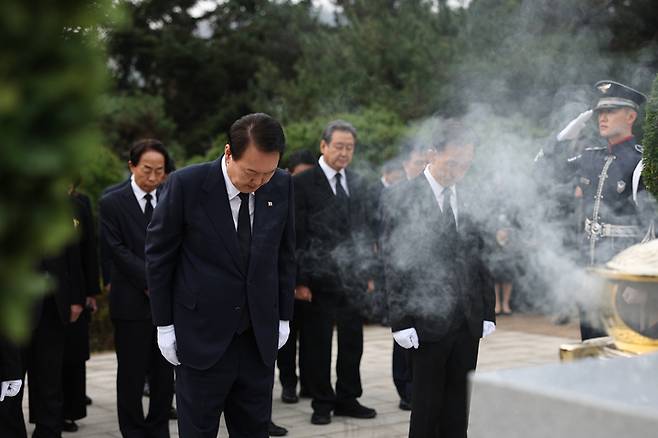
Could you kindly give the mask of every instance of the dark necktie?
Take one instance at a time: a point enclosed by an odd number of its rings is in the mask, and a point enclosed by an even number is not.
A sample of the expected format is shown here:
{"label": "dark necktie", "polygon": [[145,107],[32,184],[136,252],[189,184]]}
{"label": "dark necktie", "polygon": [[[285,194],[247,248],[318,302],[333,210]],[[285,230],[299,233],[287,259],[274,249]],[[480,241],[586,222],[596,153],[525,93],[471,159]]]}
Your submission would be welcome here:
{"label": "dark necktie", "polygon": [[443,192],[443,200],[442,209],[445,227],[448,232],[456,232],[457,228],[454,212],[451,205],[452,190],[449,188],[444,188],[442,194]]}
{"label": "dark necktie", "polygon": [[241,202],[238,215],[238,224],[237,231],[239,243],[245,269],[248,267],[250,249],[251,239],[251,230],[249,208],[249,193],[240,193],[239,195]]}
{"label": "dark necktie", "polygon": [[146,201],[144,213],[147,223],[150,223],[153,213],[153,206],[151,202],[152,198],[153,198],[151,194],[147,192],[147,194],[143,196]]}
{"label": "dark necktie", "polygon": [[335,177],[336,177],[336,198],[342,203],[347,203],[349,199],[349,198],[343,187],[342,183],[341,183],[343,174],[337,173]]}
{"label": "dark necktie", "polygon": [[[245,273],[248,271],[251,239],[251,229],[249,209],[249,193],[238,193],[241,200],[238,216],[238,224],[237,231],[240,249],[243,260],[243,264]],[[237,331],[238,334],[242,334],[251,326],[247,300],[245,294],[245,300],[240,308],[242,308]]]}

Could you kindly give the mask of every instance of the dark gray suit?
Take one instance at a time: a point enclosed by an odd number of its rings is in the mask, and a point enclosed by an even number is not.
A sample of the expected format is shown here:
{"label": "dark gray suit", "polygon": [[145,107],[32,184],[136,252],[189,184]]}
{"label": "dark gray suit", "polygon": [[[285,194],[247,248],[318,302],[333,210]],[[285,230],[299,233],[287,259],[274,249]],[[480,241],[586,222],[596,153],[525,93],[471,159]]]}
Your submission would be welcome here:
{"label": "dark gray suit", "polygon": [[[458,228],[450,226],[445,215],[438,206],[436,198],[424,174],[391,189],[383,201],[383,222],[382,247],[392,330],[396,331],[414,327],[418,333],[420,348],[411,350],[413,374],[412,409],[410,437],[465,437],[467,425],[467,393],[466,376],[476,365],[479,339],[482,334],[484,320],[495,321],[493,285],[489,274],[480,257],[483,241],[476,226],[469,218],[467,206],[462,203],[458,205]],[[463,198],[457,189],[458,201]]]}

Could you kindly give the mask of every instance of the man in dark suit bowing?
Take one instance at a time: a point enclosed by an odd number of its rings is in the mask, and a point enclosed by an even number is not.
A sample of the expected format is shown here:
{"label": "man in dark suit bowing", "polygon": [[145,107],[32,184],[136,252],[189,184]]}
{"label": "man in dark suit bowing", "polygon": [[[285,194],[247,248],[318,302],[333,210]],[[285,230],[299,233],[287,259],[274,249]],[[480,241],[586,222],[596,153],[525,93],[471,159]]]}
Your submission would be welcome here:
{"label": "man in dark suit bowing", "polygon": [[[83,309],[85,297],[80,291],[79,276],[74,274],[80,265],[80,252],[76,244],[70,244],[57,253],[41,260],[38,269],[49,282],[51,287],[47,294],[34,301],[32,308],[31,329],[28,341],[21,349],[21,357],[19,363],[22,368],[18,379],[22,379],[27,371],[27,390],[29,394],[29,422],[36,424],[32,436],[36,438],[61,438],[62,415],[62,379],[63,351],[67,325],[77,320]],[[24,391],[14,381],[11,385],[12,393],[18,388],[18,392],[9,400],[5,398],[0,407],[0,437],[25,437],[25,432],[22,405]],[[14,350],[12,377],[16,378],[16,351]],[[77,228],[79,224],[71,216],[71,227]]]}
{"label": "man in dark suit bowing", "polygon": [[293,188],[290,174],[276,168],[285,146],[285,139],[281,125],[267,114],[257,113],[242,117],[231,126],[224,155],[215,161],[186,168],[171,174],[148,231],[146,251],[148,278],[154,322],[158,327],[158,343],[162,353],[176,368],[176,389],[179,435],[186,438],[216,438],[222,411],[231,437],[268,437],[276,351],[287,341],[294,300],[294,209]]}
{"label": "man in dark suit bowing", "polygon": [[22,414],[21,397],[17,397],[20,393],[23,387],[24,371],[21,358],[21,349],[12,342],[0,335],[0,429],[3,433],[3,438],[27,438],[23,415]]}
{"label": "man in dark suit bowing", "polygon": [[[331,414],[361,418],[374,418],[377,411],[360,404],[356,399],[362,395],[360,364],[363,351],[363,319],[360,312],[365,293],[374,291],[374,235],[368,225],[368,204],[365,199],[369,192],[364,181],[355,173],[346,169],[352,160],[356,144],[356,130],[349,122],[339,120],[329,123],[323,132],[320,147],[322,155],[315,167],[294,177],[298,258],[298,269],[295,294],[297,299],[310,301],[303,323],[308,389],[313,399],[311,423],[319,425],[331,423]],[[336,391],[331,385],[332,336],[335,324],[338,332],[337,374]]]}
{"label": "man in dark suit bowing", "polygon": [[412,350],[411,358],[413,379],[410,437],[466,437],[468,419],[467,396],[467,374],[476,367],[479,339],[495,330],[493,286],[480,256],[483,241],[468,213],[461,187],[456,187],[470,167],[474,154],[475,139],[461,124],[448,120],[436,132],[429,153],[429,164],[419,176],[390,190],[383,200],[383,231],[381,240],[393,337],[401,347]]}
{"label": "man in dark suit bowing", "polygon": [[[100,200],[101,225],[112,256],[112,288],[109,296],[110,314],[113,324],[118,367],[117,376],[117,407],[120,430],[124,438],[169,438],[168,418],[173,394],[173,374],[171,365],[161,357],[156,344],[156,331],[151,318],[144,252],[147,227],[158,200],[157,189],[164,179],[169,156],[162,143],[154,139],[145,139],[135,143],[130,152],[129,164],[132,175],[130,184],[109,193]],[[148,414],[144,416],[142,404],[142,393],[147,374],[150,382],[150,397]]]}

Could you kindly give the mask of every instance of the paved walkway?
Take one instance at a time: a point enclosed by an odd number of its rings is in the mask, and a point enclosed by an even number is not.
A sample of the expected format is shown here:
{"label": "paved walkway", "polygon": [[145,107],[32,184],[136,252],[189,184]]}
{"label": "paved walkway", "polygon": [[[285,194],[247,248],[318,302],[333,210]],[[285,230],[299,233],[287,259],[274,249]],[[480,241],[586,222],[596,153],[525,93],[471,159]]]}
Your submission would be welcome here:
{"label": "paved walkway", "polygon": [[[289,429],[289,437],[375,438],[407,437],[409,413],[398,409],[398,399],[391,377],[391,360],[392,340],[389,329],[373,325],[365,328],[365,348],[361,367],[364,392],[360,402],[377,410],[378,416],[371,420],[336,418],[328,426],[315,426],[310,424],[311,407],[308,399],[302,399],[300,403],[291,405],[280,402],[280,386],[277,381],[274,391],[275,396],[273,408],[274,421]],[[554,327],[542,316],[518,316],[500,318],[496,333],[481,342],[478,369],[484,371],[507,368],[539,365],[558,362],[558,345],[576,340],[578,332],[574,325]],[[63,434],[67,438],[121,438],[116,420],[115,394],[116,362],[114,353],[94,354],[88,364],[88,393],[95,403],[88,408],[88,417],[79,422],[80,430],[74,434]],[[176,423],[171,421],[172,437],[178,437]],[[227,437],[226,429],[222,427],[220,437]]]}

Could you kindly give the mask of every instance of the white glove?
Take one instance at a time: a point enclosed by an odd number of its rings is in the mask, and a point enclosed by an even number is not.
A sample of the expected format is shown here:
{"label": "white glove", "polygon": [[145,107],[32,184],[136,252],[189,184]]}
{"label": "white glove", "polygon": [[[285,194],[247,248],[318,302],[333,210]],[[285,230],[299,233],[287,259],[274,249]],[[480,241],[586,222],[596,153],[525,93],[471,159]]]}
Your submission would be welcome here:
{"label": "white glove", "polygon": [[289,321],[280,320],[279,323],[278,347],[278,349],[281,349],[286,343],[289,337],[290,332]]}
{"label": "white glove", "polygon": [[573,140],[577,138],[580,132],[584,127],[587,121],[591,118],[593,114],[593,110],[590,109],[580,114],[567,125],[557,136],[557,141],[569,140]]}
{"label": "white glove", "polygon": [[157,327],[157,338],[158,346],[164,358],[173,365],[176,366],[181,365],[177,357],[176,348],[176,340],[174,328],[174,324],[168,326],[161,326]]}
{"label": "white glove", "polygon": [[496,330],[496,326],[494,322],[485,320],[484,322],[483,320],[483,326],[482,337],[485,337],[491,334]]}
{"label": "white glove", "polygon": [[22,380],[11,380],[9,381],[5,381],[1,382],[0,387],[0,402],[2,402],[5,397],[11,397],[16,396],[19,392],[21,388],[22,384]]}
{"label": "white glove", "polygon": [[402,347],[406,349],[410,349],[412,347],[416,349],[419,347],[419,339],[416,331],[414,327],[393,332],[393,336],[396,343]]}

